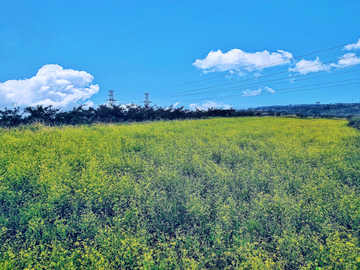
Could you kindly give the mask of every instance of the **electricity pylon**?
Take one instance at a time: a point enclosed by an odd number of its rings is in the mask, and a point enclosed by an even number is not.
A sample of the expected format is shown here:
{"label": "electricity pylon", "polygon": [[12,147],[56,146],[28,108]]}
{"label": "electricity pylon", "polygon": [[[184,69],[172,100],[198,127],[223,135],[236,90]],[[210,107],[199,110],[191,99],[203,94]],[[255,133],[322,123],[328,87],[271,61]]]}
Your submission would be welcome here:
{"label": "electricity pylon", "polygon": [[115,100],[113,95],[114,91],[115,90],[108,90],[109,94],[109,100],[108,98],[107,104],[109,108],[113,108],[115,106],[115,102],[118,100]]}
{"label": "electricity pylon", "polygon": [[150,101],[149,100],[149,93],[144,93],[145,102],[144,100],[143,103],[144,103],[146,108],[148,108],[150,103],[152,102]]}

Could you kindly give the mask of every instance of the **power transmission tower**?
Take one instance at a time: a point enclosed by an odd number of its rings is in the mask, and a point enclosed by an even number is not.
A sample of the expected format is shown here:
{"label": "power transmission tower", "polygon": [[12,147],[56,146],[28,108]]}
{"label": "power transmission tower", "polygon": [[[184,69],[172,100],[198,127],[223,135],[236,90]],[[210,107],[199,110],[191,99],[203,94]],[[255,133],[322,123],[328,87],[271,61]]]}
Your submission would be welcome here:
{"label": "power transmission tower", "polygon": [[144,100],[143,103],[145,104],[145,108],[148,108],[150,103],[152,102],[150,101],[149,100],[149,93],[144,93],[145,102]]}
{"label": "power transmission tower", "polygon": [[115,102],[118,100],[115,100],[113,95],[114,91],[115,90],[108,90],[109,94],[109,100],[108,98],[107,104],[109,108],[113,108],[115,106]]}

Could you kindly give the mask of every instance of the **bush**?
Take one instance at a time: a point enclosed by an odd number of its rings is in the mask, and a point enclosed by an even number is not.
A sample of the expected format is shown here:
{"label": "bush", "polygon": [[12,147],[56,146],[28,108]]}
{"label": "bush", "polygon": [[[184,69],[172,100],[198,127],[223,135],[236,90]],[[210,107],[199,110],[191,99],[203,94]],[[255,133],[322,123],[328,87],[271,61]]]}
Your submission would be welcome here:
{"label": "bush", "polygon": [[352,127],[359,129],[360,129],[360,117],[351,117],[349,121],[349,126]]}

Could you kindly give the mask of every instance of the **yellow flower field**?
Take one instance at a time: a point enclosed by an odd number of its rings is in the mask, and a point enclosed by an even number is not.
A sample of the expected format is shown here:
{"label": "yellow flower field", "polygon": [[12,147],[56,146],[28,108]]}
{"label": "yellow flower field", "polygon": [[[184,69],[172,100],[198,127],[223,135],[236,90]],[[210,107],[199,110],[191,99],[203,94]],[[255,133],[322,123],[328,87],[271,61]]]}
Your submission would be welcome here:
{"label": "yellow flower field", "polygon": [[0,129],[0,269],[360,269],[360,132],[348,126],[345,120],[281,118],[258,118],[226,118],[134,124],[50,127],[35,125],[10,129]]}

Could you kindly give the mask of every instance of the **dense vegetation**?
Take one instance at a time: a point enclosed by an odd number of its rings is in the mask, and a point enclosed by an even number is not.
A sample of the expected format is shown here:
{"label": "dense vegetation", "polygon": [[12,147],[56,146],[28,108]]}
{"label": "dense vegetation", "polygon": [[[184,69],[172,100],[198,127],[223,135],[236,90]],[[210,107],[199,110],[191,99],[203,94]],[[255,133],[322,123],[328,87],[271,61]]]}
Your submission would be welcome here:
{"label": "dense vegetation", "polygon": [[346,120],[267,118],[225,118],[133,124],[49,127],[38,124],[11,129],[0,129],[0,269],[316,269],[360,269],[360,181],[360,135],[358,130],[349,128]]}
{"label": "dense vegetation", "polygon": [[167,107],[144,107],[133,104],[131,105],[122,105],[110,107],[101,104],[98,108],[86,107],[82,105],[75,107],[69,111],[62,111],[51,106],[45,106],[39,105],[35,107],[26,107],[23,111],[19,108],[6,108],[0,111],[0,127],[8,128],[35,123],[40,123],[52,126],[57,125],[75,125],[99,123],[111,123],[134,122],[138,122],[158,120],[193,119],[197,119],[209,117],[220,117],[253,116],[257,113],[251,110],[241,111],[237,111],[233,109],[224,109],[210,108],[206,110],[197,109],[194,111],[188,110],[183,107],[174,108],[173,106]]}
{"label": "dense vegetation", "polygon": [[360,129],[360,117],[353,117],[351,118],[350,118],[349,122],[349,126],[359,129]]}

